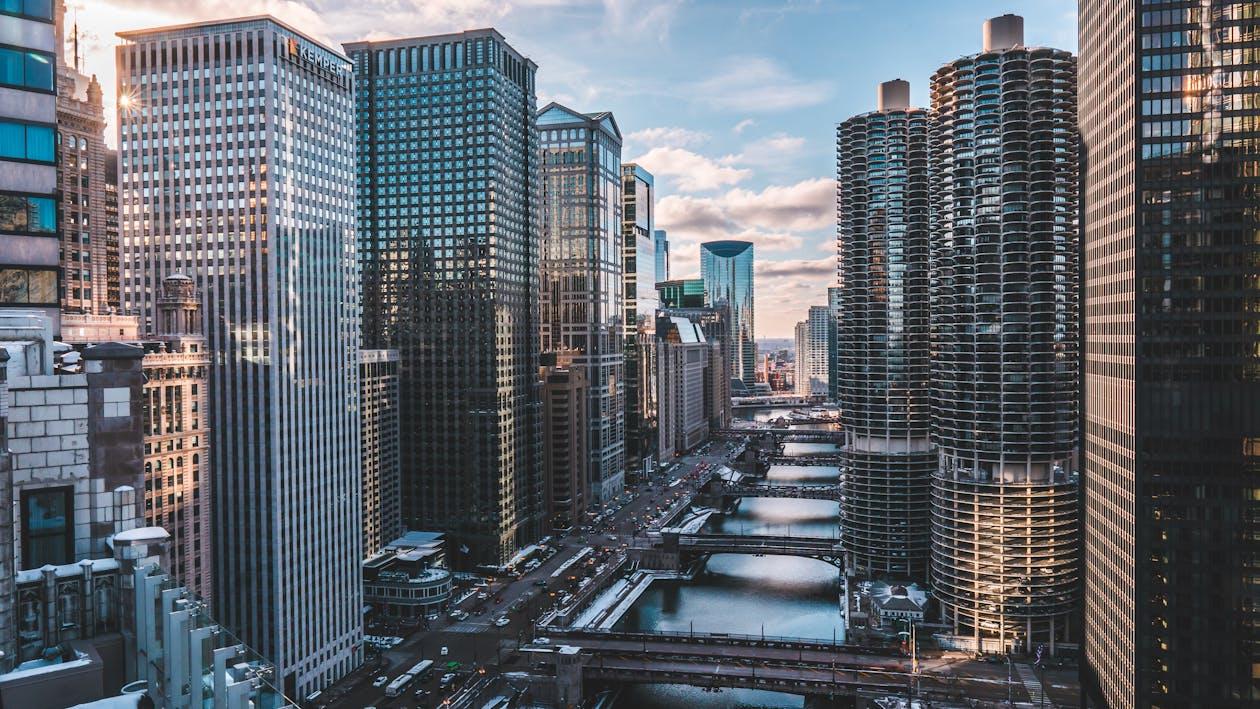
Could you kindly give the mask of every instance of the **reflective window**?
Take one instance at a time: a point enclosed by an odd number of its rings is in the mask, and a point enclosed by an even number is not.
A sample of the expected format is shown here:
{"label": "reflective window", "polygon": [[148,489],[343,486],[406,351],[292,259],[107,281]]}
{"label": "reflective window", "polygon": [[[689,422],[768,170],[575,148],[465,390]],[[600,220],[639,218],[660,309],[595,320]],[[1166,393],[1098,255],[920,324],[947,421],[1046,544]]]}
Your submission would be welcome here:
{"label": "reflective window", "polygon": [[54,86],[53,75],[54,58],[52,54],[9,47],[0,47],[0,85],[47,91],[52,91]]}
{"label": "reflective window", "polygon": [[25,195],[0,194],[0,232],[14,233],[56,234],[56,219],[57,211],[55,198]]}
{"label": "reflective window", "polygon": [[0,268],[0,304],[58,305],[57,296],[56,270],[30,270],[22,268]]}
{"label": "reflective window", "polygon": [[0,0],[0,14],[7,14],[20,15],[43,20],[52,21],[52,0]]}
{"label": "reflective window", "polygon": [[73,562],[73,526],[71,521],[72,509],[71,503],[73,487],[67,486],[23,491],[21,498],[22,543],[23,568],[34,569],[47,564],[61,565]]}
{"label": "reflective window", "polygon": [[14,159],[53,163],[55,158],[54,137],[54,129],[49,126],[23,123],[4,120],[0,120],[0,158]]}

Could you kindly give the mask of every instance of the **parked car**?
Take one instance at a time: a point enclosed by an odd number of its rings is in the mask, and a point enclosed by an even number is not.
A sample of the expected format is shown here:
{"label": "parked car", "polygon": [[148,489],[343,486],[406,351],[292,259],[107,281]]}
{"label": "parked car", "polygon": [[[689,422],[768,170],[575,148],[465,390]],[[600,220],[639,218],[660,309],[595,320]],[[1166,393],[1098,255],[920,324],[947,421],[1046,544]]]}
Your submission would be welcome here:
{"label": "parked car", "polygon": [[511,621],[505,616],[500,616],[494,619],[494,626],[500,627],[507,626]]}

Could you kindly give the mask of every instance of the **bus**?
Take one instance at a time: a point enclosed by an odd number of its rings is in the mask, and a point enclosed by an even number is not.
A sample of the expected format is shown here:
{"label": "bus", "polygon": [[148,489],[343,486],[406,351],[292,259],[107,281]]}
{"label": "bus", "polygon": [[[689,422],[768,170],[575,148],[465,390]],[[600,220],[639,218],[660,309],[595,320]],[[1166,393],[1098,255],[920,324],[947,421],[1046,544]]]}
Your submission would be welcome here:
{"label": "bus", "polygon": [[385,691],[386,697],[397,697],[403,694],[408,684],[414,679],[414,675],[409,673],[405,673],[400,675],[388,684]]}
{"label": "bus", "polygon": [[410,668],[406,673],[412,675],[422,682],[426,681],[432,673],[434,664],[433,660],[423,660]]}

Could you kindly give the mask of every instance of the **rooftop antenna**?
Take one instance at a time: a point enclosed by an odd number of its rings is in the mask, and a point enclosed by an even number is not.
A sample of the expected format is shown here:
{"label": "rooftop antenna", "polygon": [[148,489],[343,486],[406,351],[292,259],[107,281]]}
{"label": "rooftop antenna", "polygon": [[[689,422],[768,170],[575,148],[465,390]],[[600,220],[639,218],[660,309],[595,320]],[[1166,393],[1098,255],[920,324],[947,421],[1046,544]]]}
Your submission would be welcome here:
{"label": "rooftop antenna", "polygon": [[75,18],[73,28],[73,35],[74,67],[76,71],[81,71],[79,48],[79,42],[77,20],[77,6],[75,9]]}

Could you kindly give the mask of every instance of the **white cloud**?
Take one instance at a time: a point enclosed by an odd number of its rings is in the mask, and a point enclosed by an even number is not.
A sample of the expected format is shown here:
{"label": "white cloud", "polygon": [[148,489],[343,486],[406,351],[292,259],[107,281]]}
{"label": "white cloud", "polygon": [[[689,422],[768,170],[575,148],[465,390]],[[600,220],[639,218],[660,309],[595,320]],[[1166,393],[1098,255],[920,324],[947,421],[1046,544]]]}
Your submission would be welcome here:
{"label": "white cloud", "polygon": [[627,37],[651,37],[663,44],[669,37],[677,11],[682,4],[681,0],[602,0],[604,12],[604,28],[609,36],[625,39]]}
{"label": "white cloud", "polygon": [[683,148],[694,147],[708,141],[710,137],[707,133],[680,127],[665,126],[646,128],[629,133],[626,137],[628,142],[651,148],[660,147],[674,147]]}
{"label": "white cloud", "polygon": [[779,169],[790,166],[790,159],[801,153],[806,143],[805,138],[779,133],[753,141],[745,145],[740,153],[727,156],[721,159],[722,164],[742,164],[774,169]]}
{"label": "white cloud", "polygon": [[740,182],[751,174],[750,170],[723,165],[709,158],[681,148],[665,147],[657,147],[630,161],[641,165],[655,176],[672,178],[678,189],[687,192],[705,191]]}
{"label": "white cloud", "polygon": [[756,125],[756,121],[750,118],[745,119],[740,121],[732,128],[732,132],[737,135],[742,134],[747,129]]}
{"label": "white cloud", "polygon": [[724,63],[729,67],[726,71],[691,86],[687,93],[693,100],[709,105],[738,111],[767,112],[780,111],[816,105],[828,99],[833,88],[829,82],[804,80],[793,76],[772,60],[764,57],[737,57],[729,57]]}

